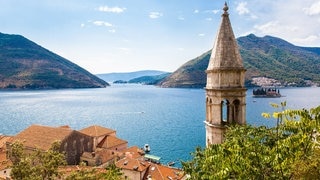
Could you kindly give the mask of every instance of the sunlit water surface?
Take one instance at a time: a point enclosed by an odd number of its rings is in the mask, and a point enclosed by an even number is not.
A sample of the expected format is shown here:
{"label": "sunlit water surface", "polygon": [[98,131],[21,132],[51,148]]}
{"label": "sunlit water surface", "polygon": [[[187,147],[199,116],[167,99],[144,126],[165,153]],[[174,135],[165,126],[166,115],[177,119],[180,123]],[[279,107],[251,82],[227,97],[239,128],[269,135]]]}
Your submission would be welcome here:
{"label": "sunlit water surface", "polygon": [[[179,89],[175,88],[171,89],[139,85],[111,85],[113,86],[101,89],[78,89],[56,90],[18,91],[0,91],[0,117],[1,123],[0,130],[0,134],[14,135],[32,124],[36,124],[54,126],[69,125],[73,129],[79,130],[91,125],[99,125],[117,130],[117,136],[128,141],[129,146],[136,145],[140,147],[147,143],[151,146],[151,153],[161,157],[161,162],[166,163],[172,161],[186,160],[190,159],[190,152],[193,152],[197,146],[205,147],[205,131],[203,122],[205,119],[205,91],[202,89]],[[309,109],[320,105],[320,88],[291,88],[287,89],[281,89],[281,94],[285,96],[280,98],[252,98],[252,89],[247,90],[247,123],[254,125],[260,125],[273,126],[276,120],[270,119],[265,119],[261,117],[261,112],[273,112],[274,110],[269,103],[278,103],[286,101],[288,108],[297,109],[305,108]]]}

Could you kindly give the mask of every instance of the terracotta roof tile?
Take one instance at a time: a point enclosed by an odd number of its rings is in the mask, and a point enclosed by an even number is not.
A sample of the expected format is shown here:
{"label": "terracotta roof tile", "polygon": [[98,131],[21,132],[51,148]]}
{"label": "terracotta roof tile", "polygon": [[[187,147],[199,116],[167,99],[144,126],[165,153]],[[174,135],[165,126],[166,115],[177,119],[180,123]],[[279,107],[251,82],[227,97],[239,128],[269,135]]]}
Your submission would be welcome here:
{"label": "terracotta roof tile", "polygon": [[14,137],[13,138],[11,142],[18,141],[22,142],[23,143],[25,147],[34,148],[38,148],[42,150],[46,150],[50,149],[50,148],[55,141],[61,141],[63,140],[73,132],[74,131],[68,128],[52,127],[36,125],[32,125],[26,129],[22,131]]}
{"label": "terracotta roof tile", "polygon": [[149,168],[144,178],[146,180],[150,177],[153,179],[162,180],[172,179],[173,180],[181,180],[184,176],[184,172],[181,170],[176,168],[165,166],[160,164],[156,164],[152,163]]}
{"label": "terracotta roof tile", "polygon": [[5,150],[6,146],[6,142],[10,141],[12,137],[10,136],[6,136],[0,135],[0,151],[3,150]]}
{"label": "terracotta roof tile", "polygon": [[108,149],[113,147],[128,143],[127,141],[120,139],[114,136],[106,136],[98,145],[97,147],[102,148]]}
{"label": "terracotta roof tile", "polygon": [[108,135],[112,133],[115,133],[116,131],[112,129],[107,128],[96,125],[92,126],[90,126],[79,131],[79,132],[83,133],[92,137],[96,137]]}
{"label": "terracotta roof tile", "polygon": [[137,146],[133,146],[131,147],[130,147],[126,149],[121,151],[122,152],[127,156],[129,156],[134,159],[136,159],[142,157],[145,153],[142,149]]}
{"label": "terracotta roof tile", "polygon": [[6,169],[7,168],[12,165],[12,163],[8,158],[7,160],[6,152],[0,152],[0,170]]}
{"label": "terracotta roof tile", "polygon": [[126,157],[122,159],[121,159],[115,163],[118,168],[125,169],[129,170],[142,172],[146,170],[150,165],[151,164],[142,160],[135,159],[127,157]]}

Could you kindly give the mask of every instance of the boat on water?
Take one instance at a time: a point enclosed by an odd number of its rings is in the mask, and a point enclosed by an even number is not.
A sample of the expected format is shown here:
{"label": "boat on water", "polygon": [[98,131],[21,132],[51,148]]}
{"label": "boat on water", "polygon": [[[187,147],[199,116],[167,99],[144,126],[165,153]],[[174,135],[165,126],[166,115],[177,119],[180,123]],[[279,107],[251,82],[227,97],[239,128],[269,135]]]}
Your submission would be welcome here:
{"label": "boat on water", "polygon": [[143,148],[143,150],[147,153],[151,151],[149,144],[145,144]]}
{"label": "boat on water", "polygon": [[176,163],[174,161],[168,162],[167,166],[168,165],[169,166],[172,166]]}
{"label": "boat on water", "polygon": [[275,88],[261,88],[257,89],[253,89],[253,97],[260,98],[278,98],[283,96],[280,94],[280,90]]}

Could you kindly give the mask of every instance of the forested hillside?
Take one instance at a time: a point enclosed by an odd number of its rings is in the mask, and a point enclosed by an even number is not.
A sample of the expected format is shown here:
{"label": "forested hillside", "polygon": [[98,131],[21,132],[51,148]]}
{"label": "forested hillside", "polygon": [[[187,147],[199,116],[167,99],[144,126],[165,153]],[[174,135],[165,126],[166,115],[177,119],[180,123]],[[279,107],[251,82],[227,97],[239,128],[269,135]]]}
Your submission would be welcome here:
{"label": "forested hillside", "polygon": [[[258,37],[252,34],[247,36],[238,38],[238,44],[245,68],[247,69],[246,74],[246,85],[250,87],[253,77],[266,77],[275,79],[281,82],[282,85],[287,86],[306,86],[310,85],[310,81],[316,83],[320,83],[320,48],[312,47],[302,47],[296,46],[278,38],[269,36],[262,37]],[[163,87],[204,87],[206,83],[206,75],[205,71],[208,65],[211,52],[211,50],[198,57],[189,61],[183,65],[163,81],[158,84]]]}
{"label": "forested hillside", "polygon": [[20,35],[12,35],[0,33],[0,89],[34,89],[67,88],[91,88],[104,87],[108,85],[107,83],[89,72],[68,60],[58,55],[53,53]]}

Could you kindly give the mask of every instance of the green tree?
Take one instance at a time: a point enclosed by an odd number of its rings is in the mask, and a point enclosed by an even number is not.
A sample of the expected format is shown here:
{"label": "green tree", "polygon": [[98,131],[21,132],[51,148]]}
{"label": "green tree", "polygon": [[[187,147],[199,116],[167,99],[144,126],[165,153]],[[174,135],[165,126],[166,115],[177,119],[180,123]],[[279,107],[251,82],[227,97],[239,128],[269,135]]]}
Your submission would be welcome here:
{"label": "green tree", "polygon": [[183,168],[186,173],[190,175],[190,179],[302,179],[311,179],[315,177],[320,177],[320,151],[318,142],[320,129],[320,106],[309,110],[285,110],[286,103],[285,102],[280,105],[272,104],[275,108],[280,109],[272,114],[263,113],[264,117],[269,118],[273,117],[277,122],[277,127],[254,127],[249,125],[243,126],[236,125],[228,127],[224,143],[217,145],[212,145],[206,149],[197,148],[193,154],[193,159],[188,162],[183,162]]}
{"label": "green tree", "polygon": [[101,179],[101,178],[96,169],[90,168],[92,169],[81,169],[77,171],[72,173],[66,177],[66,180],[97,180]]}
{"label": "green tree", "polygon": [[55,142],[50,149],[46,151],[42,151],[37,149],[31,153],[25,153],[22,143],[18,142],[14,142],[11,146],[11,155],[13,163],[11,174],[12,179],[23,179],[27,180],[30,179],[34,180],[41,179],[55,179],[60,176],[58,169],[58,167],[66,164],[65,157],[62,153],[59,152],[60,142]]}
{"label": "green tree", "polygon": [[107,170],[106,173],[103,174],[104,179],[113,180],[120,180],[124,179],[122,178],[123,172],[122,174],[121,169],[117,168],[115,164],[113,164],[109,165],[106,169]]}

